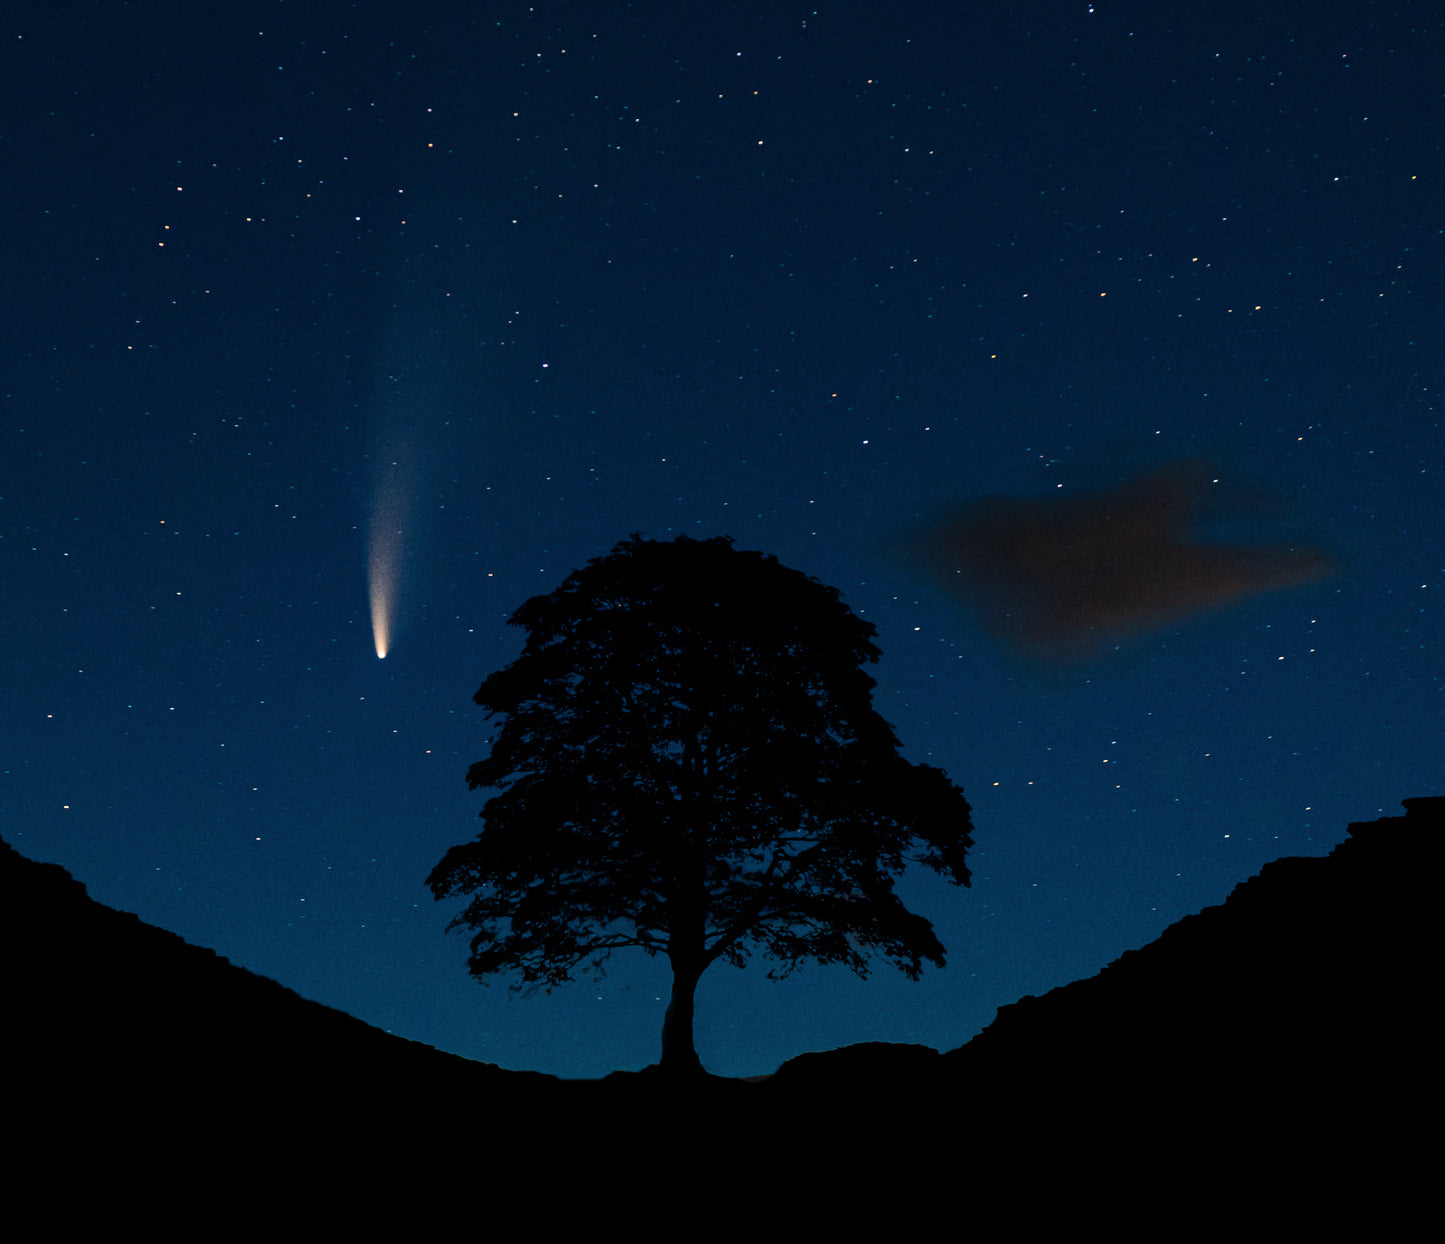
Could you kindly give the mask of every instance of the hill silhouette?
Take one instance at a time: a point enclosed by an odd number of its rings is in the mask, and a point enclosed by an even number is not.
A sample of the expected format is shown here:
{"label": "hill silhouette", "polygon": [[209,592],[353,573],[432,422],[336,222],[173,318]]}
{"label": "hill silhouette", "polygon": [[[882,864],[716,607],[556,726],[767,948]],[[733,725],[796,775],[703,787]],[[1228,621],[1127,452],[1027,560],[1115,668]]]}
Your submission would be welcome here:
{"label": "hill silhouette", "polygon": [[[962,1047],[940,1055],[919,1047],[858,1047],[800,1056],[783,1066],[771,1084],[826,1114],[843,1083],[855,1102],[910,1101],[904,1120],[957,1119],[957,1162],[980,1167],[999,1196],[1032,1198],[1017,1183],[1069,1186],[1092,1197],[1113,1186],[1112,1212],[1144,1208],[1172,1195],[1215,1206],[1269,1205],[1297,1229],[1306,1218],[1335,1226],[1352,1218],[1378,1232],[1396,1222],[1405,1233],[1432,1183],[1433,1146],[1420,1142],[1422,1120],[1432,1120],[1439,1104],[1434,993],[1440,843],[1445,832],[1445,797],[1405,799],[1406,815],[1350,824],[1347,837],[1325,857],[1281,857],[1236,887],[1224,903],[1179,920],[1146,946],[1126,953],[1093,976],[999,1008],[995,1021]],[[897,1134],[902,1120],[893,1112],[881,1134]]]}
{"label": "hill silhouette", "polygon": [[[1101,1072],[1122,1082],[1139,1082],[1141,1105],[1154,1101],[1145,1082],[1169,1089],[1164,1099],[1204,1104],[1228,1086],[1254,1085],[1276,1097],[1293,1096],[1301,1109],[1327,1091],[1334,1111],[1352,1091],[1366,1103],[1418,1086],[1435,1008],[1424,985],[1436,935],[1435,862],[1445,824],[1445,798],[1406,799],[1407,816],[1350,824],[1349,837],[1324,857],[1275,859],[1234,889],[1225,902],[1171,924],[1154,942],[1121,956],[1097,975],[1000,1008],[995,1022],[953,1055],[964,1076],[1029,1065],[1043,1092],[1099,1093]],[[1365,1077],[1356,1074],[1373,1052],[1382,1056]]]}
{"label": "hill silhouette", "polygon": [[127,1172],[138,1162],[191,1173],[229,1169],[262,1142],[270,1155],[368,1154],[371,1161],[431,1170],[485,1153],[490,1179],[537,1177],[546,1156],[586,1138],[593,1171],[629,1169],[664,1138],[690,1155],[741,1152],[783,1129],[794,1171],[845,1171],[824,1155],[870,1149],[870,1164],[931,1178],[1005,1164],[1004,1153],[1093,1181],[1103,1170],[1190,1179],[1216,1154],[1247,1163],[1258,1180],[1326,1180],[1343,1161],[1353,1181],[1409,1177],[1425,1160],[1414,1130],[1435,1108],[1433,1002],[1434,892],[1445,798],[1406,799],[1407,815],[1354,824],[1328,857],[1278,859],[1238,886],[1224,903],[1182,920],[1089,978],[1001,1008],[993,1024],[948,1054],[916,1046],[866,1045],[796,1057],[761,1084],[712,1079],[684,1092],[645,1071],[584,1083],[469,1061],[387,1034],[93,900],[62,867],[30,861],[0,842],[0,900],[7,952],[5,1047],[9,1131],[30,1138],[31,1176],[51,1173],[47,1153]]}

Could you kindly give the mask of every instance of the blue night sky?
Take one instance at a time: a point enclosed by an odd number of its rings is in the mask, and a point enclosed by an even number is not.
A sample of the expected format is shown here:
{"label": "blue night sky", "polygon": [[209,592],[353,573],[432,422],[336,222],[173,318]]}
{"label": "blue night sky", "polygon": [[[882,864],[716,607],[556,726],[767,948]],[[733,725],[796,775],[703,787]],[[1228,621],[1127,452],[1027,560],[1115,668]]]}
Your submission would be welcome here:
{"label": "blue night sky", "polygon": [[[870,1039],[960,1046],[1004,1004],[1090,974],[1283,855],[1324,855],[1352,821],[1398,814],[1400,798],[1441,793],[1442,309],[1445,305],[1445,15],[1429,3],[737,3],[21,3],[10,6],[0,52],[6,305],[0,339],[4,837],[28,856],[65,865],[95,897],[396,1034],[500,1065],[587,1077],[656,1060],[666,963],[618,956],[605,980],[523,1000],[469,980],[465,944],[423,882],[446,849],[477,834],[483,796],[464,781],[493,731],[471,694],[522,649],[511,611],[628,536],[728,535],[832,586],[879,631],[876,702],[911,758],[944,768],[973,804],[972,889],[917,879],[904,888],[950,952],[916,984],[883,965],[866,983],[841,970],[806,970],[780,984],[717,964],[698,991],[698,1053],[715,1073],[760,1074],[797,1052]],[[1021,650],[919,558],[920,533],[984,496],[1026,497],[1011,509],[1056,516],[1182,460],[1204,463],[1205,540],[1257,545],[1334,568],[1287,589],[1238,596],[1194,582],[1153,585],[1180,606],[1152,630],[1096,629],[1068,661]],[[368,605],[368,539],[378,526],[396,536],[388,654],[377,660]]]}

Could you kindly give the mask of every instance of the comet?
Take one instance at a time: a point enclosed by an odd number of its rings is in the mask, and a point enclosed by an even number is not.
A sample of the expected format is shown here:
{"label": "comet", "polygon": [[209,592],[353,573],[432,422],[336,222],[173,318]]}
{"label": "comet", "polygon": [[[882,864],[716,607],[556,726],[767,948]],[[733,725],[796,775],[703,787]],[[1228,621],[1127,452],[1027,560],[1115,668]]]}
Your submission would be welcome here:
{"label": "comet", "polygon": [[368,536],[367,571],[371,624],[377,659],[385,659],[393,643],[404,547],[404,537],[408,515],[408,489],[405,482],[407,474],[400,454],[387,458],[385,467],[379,474],[374,493]]}
{"label": "comet", "polygon": [[395,568],[390,549],[384,550],[373,544],[368,568],[371,623],[376,654],[379,659],[385,659],[390,645]]}

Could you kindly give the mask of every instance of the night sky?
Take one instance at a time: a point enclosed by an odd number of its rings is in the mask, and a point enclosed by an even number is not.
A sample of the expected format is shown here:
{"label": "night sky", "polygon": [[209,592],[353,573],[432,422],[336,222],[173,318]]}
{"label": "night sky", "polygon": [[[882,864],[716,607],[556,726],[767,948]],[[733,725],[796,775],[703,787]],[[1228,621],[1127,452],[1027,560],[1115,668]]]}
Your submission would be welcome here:
{"label": "night sky", "polygon": [[[466,943],[423,882],[447,848],[475,836],[484,795],[465,785],[493,730],[470,696],[522,647],[510,613],[625,537],[730,536],[832,586],[879,631],[875,702],[913,759],[942,767],[973,803],[972,889],[907,883],[950,955],[920,980],[812,968],[780,984],[716,964],[698,991],[698,1053],[715,1073],[758,1074],[803,1051],[869,1039],[960,1046],[1004,1004],[1090,974],[1283,855],[1324,855],[1352,821],[1398,814],[1400,798],[1441,792],[1442,310],[1445,306],[1445,17],[1437,3],[652,3],[13,3],[3,33],[0,557],[5,576],[1,834],[24,854],[69,868],[94,896],[391,1032],[504,1066],[590,1077],[656,1060],[666,962],[617,956],[606,979],[524,999],[466,976]],[[378,660],[366,570],[378,565],[388,652]]]}

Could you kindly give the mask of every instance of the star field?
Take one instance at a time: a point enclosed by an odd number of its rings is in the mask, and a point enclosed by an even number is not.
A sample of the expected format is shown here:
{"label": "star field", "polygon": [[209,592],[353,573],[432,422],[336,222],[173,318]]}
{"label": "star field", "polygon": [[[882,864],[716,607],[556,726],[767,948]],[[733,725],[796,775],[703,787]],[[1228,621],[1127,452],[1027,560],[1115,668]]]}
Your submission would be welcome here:
{"label": "star field", "polygon": [[[912,758],[944,768],[975,808],[971,891],[911,881],[910,905],[934,921],[950,965],[920,981],[805,971],[783,984],[717,967],[699,989],[698,1050],[712,1071],[755,1075],[804,1050],[869,1039],[959,1046],[1005,1003],[1091,973],[1284,854],[1324,855],[1352,821],[1397,814],[1400,798],[1441,793],[1441,279],[1439,17],[1411,3],[1216,5],[1181,14],[1142,4],[728,6],[496,4],[172,6],[141,0],[57,24],[51,5],[17,5],[0,51],[7,175],[0,557],[5,567],[4,837],[25,854],[67,866],[96,897],[391,1031],[484,1061],[580,1076],[655,1059],[662,965],[617,959],[604,981],[524,1002],[474,985],[423,879],[447,847],[475,835],[481,799],[464,781],[492,733],[470,695],[521,649],[508,615],[626,536],[729,535],[833,586],[879,633],[876,703]],[[1067,506],[1184,459],[1210,463],[1210,541],[1327,550],[1336,572],[1089,644],[1077,662],[1032,661],[901,552],[916,532],[985,496]],[[386,642],[374,631],[367,561],[384,544]]]}

